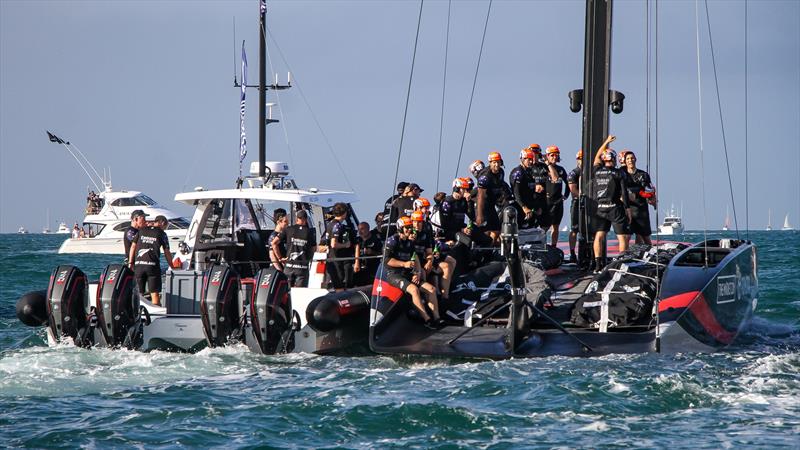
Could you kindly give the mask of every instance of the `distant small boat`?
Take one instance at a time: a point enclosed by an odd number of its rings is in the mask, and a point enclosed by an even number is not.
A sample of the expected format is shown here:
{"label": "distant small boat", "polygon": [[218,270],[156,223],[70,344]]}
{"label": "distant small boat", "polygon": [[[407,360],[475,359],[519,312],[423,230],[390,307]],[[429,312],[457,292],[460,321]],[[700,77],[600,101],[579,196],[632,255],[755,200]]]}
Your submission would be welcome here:
{"label": "distant small boat", "polygon": [[566,225],[564,225],[561,229],[560,231],[563,232],[565,232],[569,231],[569,227]]}
{"label": "distant small boat", "polygon": [[20,227],[17,232],[19,234],[28,234],[28,230],[26,228],[22,227]]}
{"label": "distant small boat", "polygon": [[681,216],[676,212],[673,205],[672,205],[669,212],[665,217],[663,222],[659,227],[659,234],[666,235],[680,234],[683,233],[684,229]]}
{"label": "distant small boat", "polygon": [[791,231],[795,229],[790,225],[788,218],[788,214],[786,214],[783,226],[781,230],[784,231]]}
{"label": "distant small boat", "polygon": [[768,212],[768,224],[766,228],[766,231],[772,231],[771,218],[771,209],[769,209]]}
{"label": "distant small boat", "polygon": [[43,227],[42,234],[50,234],[51,232],[51,230],[49,226],[50,224],[50,220],[49,209],[47,209],[46,218],[46,225]]}
{"label": "distant small boat", "polygon": [[61,222],[56,232],[56,234],[70,234],[71,232],[70,228],[67,226],[65,222]]}

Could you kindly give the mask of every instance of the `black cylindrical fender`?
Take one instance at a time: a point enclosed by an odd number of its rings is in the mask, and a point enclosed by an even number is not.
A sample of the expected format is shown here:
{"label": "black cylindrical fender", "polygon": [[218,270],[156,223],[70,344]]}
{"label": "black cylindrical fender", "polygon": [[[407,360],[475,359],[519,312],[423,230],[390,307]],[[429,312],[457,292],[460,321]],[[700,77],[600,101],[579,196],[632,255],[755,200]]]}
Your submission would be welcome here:
{"label": "black cylindrical fender", "polygon": [[28,326],[35,327],[41,326],[46,324],[48,320],[47,305],[47,290],[30,291],[19,298],[16,304],[16,314],[19,320],[24,324]]}
{"label": "black cylindrical fender", "polygon": [[354,322],[358,322],[362,318],[364,328],[367,327],[368,316],[372,286],[368,286],[341,292],[330,293],[312,300],[306,311],[306,319],[309,325],[316,331],[327,332]]}

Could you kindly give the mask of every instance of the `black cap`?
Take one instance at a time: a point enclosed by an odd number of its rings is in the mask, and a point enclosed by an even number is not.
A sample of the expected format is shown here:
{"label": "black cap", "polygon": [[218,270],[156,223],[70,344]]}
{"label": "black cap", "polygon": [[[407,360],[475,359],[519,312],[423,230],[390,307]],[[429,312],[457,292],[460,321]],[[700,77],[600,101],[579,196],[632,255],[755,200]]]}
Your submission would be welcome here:
{"label": "black cap", "polygon": [[308,219],[308,215],[306,211],[304,210],[300,210],[296,212],[296,218],[301,219]]}
{"label": "black cap", "polygon": [[131,213],[131,220],[135,219],[138,217],[146,217],[146,215],[143,210],[139,209],[135,210]]}
{"label": "black cap", "polygon": [[425,191],[419,185],[415,183],[412,183],[407,186],[412,190],[419,189],[420,193],[421,192]]}
{"label": "black cap", "polygon": [[156,216],[154,221],[158,223],[166,223],[168,222],[167,218],[163,215],[160,215]]}
{"label": "black cap", "polygon": [[404,190],[409,184],[408,182],[403,181],[398,183],[397,188],[398,191]]}

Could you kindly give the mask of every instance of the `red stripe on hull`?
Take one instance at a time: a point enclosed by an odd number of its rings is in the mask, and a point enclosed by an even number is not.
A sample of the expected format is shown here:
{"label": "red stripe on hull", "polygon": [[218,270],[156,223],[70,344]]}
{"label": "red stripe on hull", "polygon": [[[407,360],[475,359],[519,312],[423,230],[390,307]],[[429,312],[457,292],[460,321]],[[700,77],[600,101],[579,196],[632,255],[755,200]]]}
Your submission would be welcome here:
{"label": "red stripe on hull", "polygon": [[659,302],[659,313],[670,308],[684,308],[688,307],[693,315],[708,334],[718,341],[728,345],[736,338],[736,333],[728,331],[718,322],[714,312],[709,305],[706,298],[698,291],[692,291],[673,296]]}

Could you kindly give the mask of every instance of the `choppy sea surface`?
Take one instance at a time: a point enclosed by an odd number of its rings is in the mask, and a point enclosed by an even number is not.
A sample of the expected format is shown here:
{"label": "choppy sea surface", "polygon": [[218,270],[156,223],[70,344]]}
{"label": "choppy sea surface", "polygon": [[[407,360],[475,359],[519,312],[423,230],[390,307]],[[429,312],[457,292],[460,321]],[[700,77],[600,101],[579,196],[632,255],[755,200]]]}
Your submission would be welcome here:
{"label": "choppy sea surface", "polygon": [[[43,329],[25,327],[15,318],[15,302],[24,292],[45,288],[51,271],[58,264],[76,264],[95,279],[106,264],[120,260],[118,256],[56,254],[63,235],[0,235],[0,371],[0,445],[7,447],[66,448],[140,447],[145,448],[215,447],[232,448],[679,448],[800,448],[800,232],[750,232],[759,249],[760,299],[752,327],[730,348],[713,354],[641,355],[496,361],[431,359],[418,357],[285,355],[257,356],[242,347],[204,350],[197,354],[76,349],[68,346],[47,347]],[[681,238],[692,242],[703,238],[701,233],[688,233]]]}

